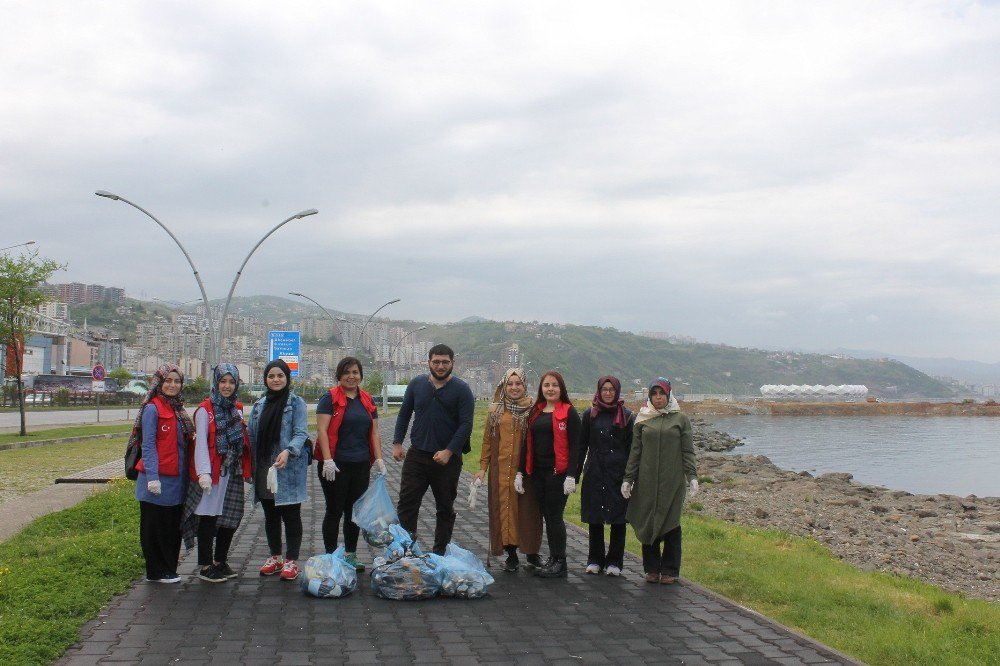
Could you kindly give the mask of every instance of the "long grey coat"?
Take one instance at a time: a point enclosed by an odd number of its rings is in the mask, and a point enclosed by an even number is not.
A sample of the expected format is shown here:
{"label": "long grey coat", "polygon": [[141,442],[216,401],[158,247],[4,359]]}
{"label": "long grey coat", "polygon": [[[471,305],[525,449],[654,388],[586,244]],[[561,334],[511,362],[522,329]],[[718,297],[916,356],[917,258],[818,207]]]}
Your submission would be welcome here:
{"label": "long grey coat", "polygon": [[679,525],[688,482],[697,476],[695,454],[692,441],[692,428],[689,418],[681,412],[673,412],[635,424],[631,449],[625,472],[625,481],[634,484],[626,513],[626,519],[633,527],[639,542],[648,545]]}

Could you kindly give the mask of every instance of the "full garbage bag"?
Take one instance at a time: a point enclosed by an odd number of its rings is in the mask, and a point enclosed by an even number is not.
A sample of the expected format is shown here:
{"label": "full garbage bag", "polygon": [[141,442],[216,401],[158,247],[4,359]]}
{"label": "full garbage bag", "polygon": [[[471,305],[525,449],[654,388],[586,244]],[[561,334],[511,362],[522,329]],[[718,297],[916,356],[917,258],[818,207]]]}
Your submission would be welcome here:
{"label": "full garbage bag", "polygon": [[362,530],[362,535],[368,544],[374,547],[384,546],[392,542],[393,535],[389,528],[394,524],[398,524],[399,520],[395,509],[389,496],[384,475],[377,475],[368,488],[354,504],[352,520]]}
{"label": "full garbage bag", "polygon": [[444,556],[434,556],[435,574],[441,588],[441,596],[448,596],[471,599],[484,597],[488,592],[488,586],[494,582],[494,578],[487,572],[481,560],[471,552],[453,543],[447,546]]}
{"label": "full garbage bag", "polygon": [[379,597],[396,600],[419,600],[431,598],[438,594],[440,587],[435,571],[432,556],[427,555],[421,556],[407,555],[394,561],[385,563],[375,567],[371,575],[371,586],[374,593]]}
{"label": "full garbage bag", "polygon": [[389,525],[389,531],[392,536],[392,541],[383,548],[383,557],[385,561],[393,561],[407,555],[411,555],[421,556],[423,552],[419,545],[411,536],[408,531],[398,524]]}
{"label": "full garbage bag", "polygon": [[323,554],[310,557],[306,563],[300,585],[302,591],[307,594],[322,598],[337,598],[347,596],[357,588],[358,581],[355,567],[345,561],[345,547],[341,547],[331,554]]}

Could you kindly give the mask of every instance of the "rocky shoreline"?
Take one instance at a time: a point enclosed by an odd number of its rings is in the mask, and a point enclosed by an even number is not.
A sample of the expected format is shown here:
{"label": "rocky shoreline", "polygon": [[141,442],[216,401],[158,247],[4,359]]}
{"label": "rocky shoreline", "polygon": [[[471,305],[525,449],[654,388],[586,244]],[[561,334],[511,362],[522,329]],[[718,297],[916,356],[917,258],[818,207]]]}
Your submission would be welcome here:
{"label": "rocky shoreline", "polygon": [[828,473],[817,476],[781,469],[764,456],[724,454],[742,444],[741,440],[712,429],[711,423],[695,418],[693,422],[702,492],[690,502],[689,509],[699,507],[700,512],[730,521],[758,528],[774,528],[817,540],[842,560],[860,568],[918,578],[966,596],[1000,602],[1000,497],[922,495],[855,483],[849,473]]}

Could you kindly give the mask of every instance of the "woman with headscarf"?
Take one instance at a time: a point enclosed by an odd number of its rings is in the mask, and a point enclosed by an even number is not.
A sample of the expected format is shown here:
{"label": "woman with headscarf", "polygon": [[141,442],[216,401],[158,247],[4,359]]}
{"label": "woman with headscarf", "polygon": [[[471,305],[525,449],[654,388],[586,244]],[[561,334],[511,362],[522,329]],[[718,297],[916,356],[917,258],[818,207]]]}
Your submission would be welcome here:
{"label": "woman with headscarf", "polygon": [[[608,576],[620,576],[623,564],[626,532],[626,513],[627,501],[619,493],[631,447],[634,416],[621,399],[621,382],[613,376],[603,376],[598,381],[591,408],[583,413],[581,425],[578,477],[582,474],[581,505],[581,520],[589,525],[589,552],[586,570],[588,574],[598,574],[603,570]],[[610,541],[605,552],[604,525],[610,525]]]}
{"label": "woman with headscarf", "polygon": [[[298,575],[298,561],[303,531],[300,511],[302,502],[307,500],[306,477],[312,450],[305,447],[308,434],[307,408],[304,400],[291,390],[290,368],[283,360],[277,359],[267,364],[264,371],[266,394],[254,404],[249,420],[248,430],[252,451],[254,500],[261,503],[265,517],[265,529],[270,555],[260,569],[261,576],[279,573],[282,580],[295,580]],[[274,491],[268,487],[267,476],[271,465],[277,469],[277,487]],[[285,529],[286,551],[282,557],[282,523]]]}
{"label": "woman with headscarf", "polygon": [[194,452],[189,464],[190,479],[182,522],[182,532],[186,547],[190,549],[197,539],[199,578],[212,583],[223,582],[238,575],[227,563],[229,549],[235,532],[243,517],[244,499],[243,480],[249,481],[252,469],[249,439],[243,417],[243,405],[237,400],[240,381],[238,369],[234,364],[220,363],[214,370],[210,396],[200,403],[194,414],[196,433]]}
{"label": "woman with headscarf", "polygon": [[632,445],[621,489],[622,496],[629,501],[626,516],[642,546],[642,559],[647,583],[674,584],[679,576],[681,560],[681,531],[680,520],[687,487],[693,496],[698,490],[696,459],[692,441],[692,426],[687,416],[681,412],[667,379],[660,377],[650,383],[647,402],[636,417]]}
{"label": "woman with headscarf", "polygon": [[538,502],[543,518],[549,550],[549,561],[536,572],[537,577],[567,577],[566,548],[566,528],[563,516],[568,496],[576,490],[577,458],[580,418],[570,401],[563,377],[555,370],[541,375],[538,395],[527,420],[526,445],[522,450],[518,471],[514,480],[515,491],[522,495],[526,490],[524,476],[527,476]]}
{"label": "woman with headscarf", "polygon": [[176,583],[181,580],[177,572],[181,543],[181,519],[187,484],[187,462],[195,431],[194,425],[184,408],[181,393],[183,385],[183,373],[176,365],[167,363],[156,370],[151,381],[151,387],[144,400],[132,429],[130,441],[141,441],[142,456],[137,466],[139,474],[136,482],[135,497],[140,503],[140,543],[145,560],[147,581],[158,583]]}
{"label": "woman with headscarf", "polygon": [[526,554],[526,568],[537,569],[541,567],[539,555],[542,520],[533,491],[518,496],[513,487],[513,481],[517,471],[526,431],[526,421],[532,406],[532,399],[527,396],[523,369],[509,369],[496,389],[484,429],[479,471],[475,475],[474,484],[481,485],[488,471],[488,502],[490,545],[489,554],[495,557],[506,551],[507,557],[503,565],[503,571],[514,572],[519,568],[517,549]]}

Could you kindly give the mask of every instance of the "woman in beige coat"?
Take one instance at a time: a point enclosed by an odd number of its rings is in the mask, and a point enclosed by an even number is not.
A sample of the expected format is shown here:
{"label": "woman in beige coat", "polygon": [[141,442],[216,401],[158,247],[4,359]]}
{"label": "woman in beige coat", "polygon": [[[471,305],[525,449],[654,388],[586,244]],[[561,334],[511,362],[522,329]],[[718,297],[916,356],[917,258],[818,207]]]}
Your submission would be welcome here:
{"label": "woman in beige coat", "polygon": [[519,568],[518,549],[527,555],[526,567],[536,569],[541,566],[539,555],[542,520],[534,495],[530,492],[520,495],[515,492],[513,484],[525,438],[526,419],[534,402],[527,395],[523,369],[512,369],[507,371],[496,390],[484,430],[480,468],[473,483],[481,484],[489,471],[488,490],[488,501],[490,528],[490,555],[499,556],[503,551],[508,554],[503,566],[504,571],[515,571]]}

